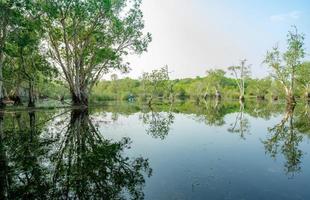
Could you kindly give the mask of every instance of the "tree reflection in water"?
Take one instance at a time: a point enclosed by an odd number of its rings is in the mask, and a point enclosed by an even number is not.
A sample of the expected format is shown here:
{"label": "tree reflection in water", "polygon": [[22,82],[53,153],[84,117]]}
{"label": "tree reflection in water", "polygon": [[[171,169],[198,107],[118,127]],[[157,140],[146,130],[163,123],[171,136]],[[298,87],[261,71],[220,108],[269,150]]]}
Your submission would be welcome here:
{"label": "tree reflection in water", "polygon": [[225,124],[224,118],[227,113],[226,112],[225,107],[224,107],[219,99],[215,99],[214,101],[212,100],[204,100],[203,102],[202,109],[203,113],[198,113],[195,118],[198,122],[203,122],[208,125],[217,126],[221,126]]}
{"label": "tree reflection in water", "polygon": [[240,102],[240,108],[238,112],[236,114],[235,122],[229,125],[231,126],[228,129],[229,132],[235,133],[239,134],[242,139],[245,139],[245,135],[249,133],[249,131],[250,123],[248,119],[245,115],[245,106],[243,102]]}
{"label": "tree reflection in water", "polygon": [[145,112],[141,114],[140,119],[141,121],[142,119],[143,124],[147,125],[146,132],[148,134],[155,138],[160,138],[161,140],[165,139],[167,135],[168,135],[170,130],[170,126],[174,123],[174,115],[172,111],[172,104],[171,104],[168,112],[160,112],[154,111],[154,110],[151,106],[149,112]]}
{"label": "tree reflection in water", "polygon": [[[144,173],[148,176],[151,176],[151,170],[148,160],[143,158],[130,159],[124,155],[125,149],[129,148],[130,140],[125,138],[118,142],[104,139],[97,129],[93,125],[91,121],[87,110],[73,110],[69,116],[70,120],[65,117],[60,120],[56,118],[50,125],[57,124],[59,128],[50,128],[46,132],[42,133],[44,126],[36,126],[36,113],[29,113],[29,125],[26,127],[17,114],[14,118],[14,123],[10,125],[13,126],[1,131],[0,157],[1,177],[0,183],[2,199],[20,198],[25,199],[124,199],[132,198],[133,199],[143,199],[144,194],[142,190],[145,182]],[[19,129],[15,129],[16,123],[20,125]],[[3,120],[0,120],[0,128]]]}
{"label": "tree reflection in water", "polygon": [[309,114],[307,117],[307,112],[303,112],[299,109],[296,114],[295,106],[288,106],[286,110],[285,114],[282,120],[272,128],[269,128],[269,132],[271,135],[267,140],[263,141],[264,146],[266,151],[271,157],[275,159],[279,153],[283,154],[285,160],[285,164],[284,166],[286,174],[290,175],[292,177],[297,173],[301,171],[302,158],[303,154],[302,150],[299,149],[299,146],[303,139],[305,133],[309,132],[310,121]]}

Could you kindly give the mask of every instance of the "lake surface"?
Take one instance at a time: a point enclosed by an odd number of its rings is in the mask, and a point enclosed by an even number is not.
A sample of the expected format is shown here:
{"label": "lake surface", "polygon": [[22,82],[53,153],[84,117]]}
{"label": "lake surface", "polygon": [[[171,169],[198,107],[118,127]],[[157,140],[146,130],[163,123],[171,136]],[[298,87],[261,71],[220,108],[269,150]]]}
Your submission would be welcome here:
{"label": "lake surface", "polygon": [[256,102],[246,102],[243,106],[236,102],[223,102],[210,101],[197,103],[187,102],[170,105],[156,105],[151,108],[137,104],[118,103],[86,110],[70,109],[27,111],[7,111],[0,114],[0,199],[156,199],[255,199],[259,200],[266,199],[280,200],[293,199],[310,199],[310,105],[300,103],[293,111],[278,103]]}

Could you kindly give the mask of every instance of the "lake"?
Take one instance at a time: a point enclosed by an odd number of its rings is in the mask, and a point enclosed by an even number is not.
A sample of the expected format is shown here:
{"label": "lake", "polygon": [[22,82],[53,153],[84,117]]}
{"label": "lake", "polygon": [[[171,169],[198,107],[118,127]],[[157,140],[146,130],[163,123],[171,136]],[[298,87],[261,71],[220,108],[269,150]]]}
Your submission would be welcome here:
{"label": "lake", "polygon": [[298,199],[310,199],[310,105],[300,103],[293,110],[280,103],[256,102],[246,102],[243,106],[236,102],[220,102],[211,100],[200,102],[181,102],[173,104],[156,104],[152,108],[134,103],[110,103],[109,105],[84,109],[59,109],[24,111],[5,111],[0,114],[0,199],[159,199],[252,199],[271,199],[275,200]]}

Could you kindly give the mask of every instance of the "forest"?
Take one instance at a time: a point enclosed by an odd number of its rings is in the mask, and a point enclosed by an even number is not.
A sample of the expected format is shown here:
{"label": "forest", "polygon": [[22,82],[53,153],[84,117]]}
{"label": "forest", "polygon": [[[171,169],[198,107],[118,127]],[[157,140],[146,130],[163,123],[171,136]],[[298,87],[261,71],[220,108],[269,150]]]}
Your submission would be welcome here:
{"label": "forest", "polygon": [[[1,27],[0,38],[0,104],[2,108],[9,106],[25,106],[32,107],[44,105],[61,106],[65,105],[84,106],[99,104],[106,101],[118,100],[123,101],[140,101],[150,106],[158,100],[172,102],[179,100],[192,100],[196,102],[212,98],[231,100],[235,99],[242,102],[246,99],[268,100],[272,101],[285,100],[289,104],[295,104],[297,100],[310,100],[310,63],[304,59],[307,54],[304,43],[305,35],[294,26],[288,31],[286,49],[283,53],[277,45],[268,50],[262,63],[268,66],[272,72],[264,78],[252,78],[250,61],[243,59],[238,66],[228,66],[221,69],[205,69],[207,73],[195,78],[171,79],[168,65],[142,74],[139,79],[125,78],[119,79],[115,72],[127,73],[131,66],[126,60],[128,54],[140,54],[147,51],[148,44],[152,41],[151,34],[144,31],[144,24],[140,0],[129,1],[125,0],[119,1],[105,0],[101,1],[61,0],[32,1],[22,0],[1,0],[0,7],[0,23]],[[101,77],[107,74],[112,74],[110,80],[105,80]]]}

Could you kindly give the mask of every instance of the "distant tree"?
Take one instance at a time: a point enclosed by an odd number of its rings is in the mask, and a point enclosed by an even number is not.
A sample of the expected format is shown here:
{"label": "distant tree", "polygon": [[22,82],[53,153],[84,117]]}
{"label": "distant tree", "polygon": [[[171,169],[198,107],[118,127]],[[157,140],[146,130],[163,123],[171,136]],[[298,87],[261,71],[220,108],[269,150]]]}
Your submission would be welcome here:
{"label": "distant tree", "polygon": [[268,94],[271,87],[271,83],[272,83],[271,77],[265,77],[267,78],[259,79],[249,79],[248,81],[248,85],[247,90],[249,94],[254,95],[255,95],[257,99],[261,99],[261,100],[265,99],[266,95]]}
{"label": "distant tree", "polygon": [[152,101],[153,101],[155,96],[169,88],[168,87],[167,83],[169,79],[168,65],[157,70],[153,70],[152,72],[148,73],[147,72],[143,73],[142,78],[142,84],[144,88],[145,92],[149,93],[150,97],[148,101],[148,103],[151,107]]}
{"label": "distant tree", "polygon": [[246,65],[246,59],[242,59],[244,60],[241,60],[240,66],[232,66],[228,68],[228,69],[235,78],[235,80],[238,86],[239,90],[239,98],[241,102],[243,102],[245,97],[244,98],[245,92],[245,82],[246,78],[250,75],[250,65]]}
{"label": "distant tree", "polygon": [[298,32],[297,28],[293,26],[293,30],[289,31],[287,38],[287,42],[288,44],[286,52],[285,51],[282,55],[277,45],[270,51],[268,51],[264,61],[267,64],[272,68],[274,72],[272,75],[275,79],[281,83],[285,91],[286,95],[286,99],[288,104],[295,104],[295,90],[296,74],[297,70],[301,67],[301,63],[302,57],[303,59],[305,55],[304,42],[304,35]]}
{"label": "distant tree", "polygon": [[118,88],[118,78],[117,74],[112,74],[111,77],[111,82],[112,92],[117,95],[119,93]]}
{"label": "distant tree", "polygon": [[221,97],[220,89],[224,86],[223,85],[225,77],[225,71],[223,70],[217,69],[215,70],[209,70],[206,72],[207,74],[206,80],[205,80],[207,87],[207,89],[208,93],[212,91],[218,99],[219,98]]}

